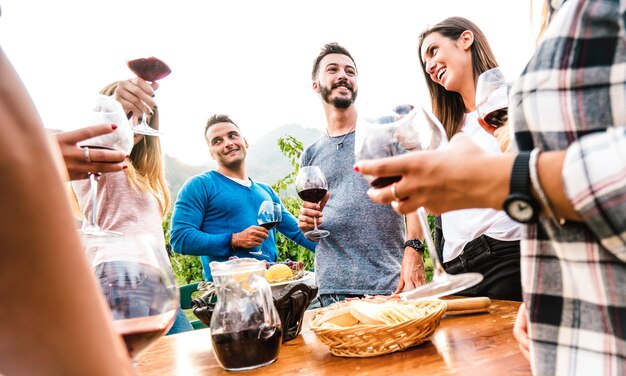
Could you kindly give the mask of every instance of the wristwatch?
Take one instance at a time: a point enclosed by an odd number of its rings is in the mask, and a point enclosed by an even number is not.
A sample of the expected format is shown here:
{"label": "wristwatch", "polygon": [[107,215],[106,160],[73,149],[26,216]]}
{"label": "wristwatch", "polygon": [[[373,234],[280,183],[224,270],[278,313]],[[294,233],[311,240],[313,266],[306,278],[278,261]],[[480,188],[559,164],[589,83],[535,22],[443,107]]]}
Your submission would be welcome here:
{"label": "wristwatch", "polygon": [[540,207],[538,203],[531,194],[530,186],[529,165],[530,152],[520,152],[517,156],[513,164],[510,182],[510,192],[503,205],[504,210],[509,217],[520,223],[529,223],[536,222],[540,211]]}
{"label": "wristwatch", "polygon": [[414,240],[409,240],[404,243],[404,247],[411,247],[417,252],[421,254],[424,252],[425,248],[423,242],[417,239],[412,239]]}

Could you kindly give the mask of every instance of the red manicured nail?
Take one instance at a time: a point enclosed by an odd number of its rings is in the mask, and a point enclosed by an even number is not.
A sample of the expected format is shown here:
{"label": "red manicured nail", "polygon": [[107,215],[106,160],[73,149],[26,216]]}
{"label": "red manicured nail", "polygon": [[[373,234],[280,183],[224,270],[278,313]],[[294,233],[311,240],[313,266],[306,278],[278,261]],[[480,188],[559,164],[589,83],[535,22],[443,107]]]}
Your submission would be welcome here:
{"label": "red manicured nail", "polygon": [[116,124],[112,124],[111,126],[113,130],[116,130],[118,126]]}
{"label": "red manicured nail", "polygon": [[354,167],[354,171],[359,172],[360,172],[360,171],[359,167],[355,165]]}
{"label": "red manicured nail", "polygon": [[127,169],[128,167],[128,165],[124,165],[123,168],[123,169]]}

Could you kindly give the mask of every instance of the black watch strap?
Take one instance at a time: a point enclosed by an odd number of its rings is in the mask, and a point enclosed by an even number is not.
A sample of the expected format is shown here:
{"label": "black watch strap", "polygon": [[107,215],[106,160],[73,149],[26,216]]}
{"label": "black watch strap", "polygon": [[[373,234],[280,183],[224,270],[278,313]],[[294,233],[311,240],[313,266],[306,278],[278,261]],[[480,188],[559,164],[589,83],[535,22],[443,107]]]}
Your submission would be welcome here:
{"label": "black watch strap", "polygon": [[520,152],[516,157],[513,164],[510,181],[510,192],[503,204],[504,211],[514,220],[520,223],[529,223],[536,222],[539,214],[540,208],[538,203],[531,193],[529,163],[531,152]]}
{"label": "black watch strap", "polygon": [[423,253],[425,249],[423,242],[417,239],[412,239],[414,240],[408,240],[404,243],[404,247],[411,247],[416,251],[420,253]]}
{"label": "black watch strap", "polygon": [[510,182],[510,192],[514,192],[521,193],[531,195],[529,182],[530,182],[529,164],[530,156],[530,152],[520,152],[514,161],[513,167]]}

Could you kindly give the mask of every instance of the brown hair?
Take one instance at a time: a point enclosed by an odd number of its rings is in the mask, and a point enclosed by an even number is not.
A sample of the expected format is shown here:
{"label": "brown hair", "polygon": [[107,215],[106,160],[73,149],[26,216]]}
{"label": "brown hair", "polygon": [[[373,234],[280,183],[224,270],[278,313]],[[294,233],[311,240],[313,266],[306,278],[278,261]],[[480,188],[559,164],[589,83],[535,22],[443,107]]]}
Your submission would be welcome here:
{"label": "brown hair", "polygon": [[[470,48],[472,59],[472,65],[474,84],[475,85],[479,75],[485,71],[498,66],[497,62],[485,36],[481,30],[473,22],[461,17],[450,17],[423,31],[419,36],[418,51],[421,67],[425,67],[423,59],[421,55],[422,45],[425,38],[432,33],[438,33],[445,37],[456,41],[464,31],[469,30],[474,34],[474,40]],[[464,105],[462,97],[459,93],[447,91],[444,87],[432,81],[426,73],[425,78],[431,99],[433,112],[442,123],[446,131],[448,138],[450,138],[459,131],[465,118],[466,109]]]}
{"label": "brown hair", "polygon": [[331,42],[324,45],[319,54],[314,61],[312,72],[312,80],[316,80],[317,74],[319,67],[320,61],[326,56],[330,54],[341,54],[346,56],[350,58],[354,64],[355,71],[356,69],[356,64],[354,60],[348,50],[344,47],[335,42]]}
{"label": "brown hair", "polygon": [[239,127],[228,115],[224,114],[215,114],[208,118],[204,131],[205,137],[206,139],[206,133],[211,126],[218,123],[230,123],[232,124],[239,129]]}

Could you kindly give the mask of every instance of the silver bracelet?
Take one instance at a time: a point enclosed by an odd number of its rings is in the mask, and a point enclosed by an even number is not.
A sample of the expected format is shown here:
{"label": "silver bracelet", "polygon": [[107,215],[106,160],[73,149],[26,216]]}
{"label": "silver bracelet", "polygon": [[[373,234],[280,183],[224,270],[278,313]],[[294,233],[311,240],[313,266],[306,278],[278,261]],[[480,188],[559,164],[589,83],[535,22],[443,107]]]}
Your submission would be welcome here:
{"label": "silver bracelet", "polygon": [[549,202],[545,193],[542,188],[539,180],[537,164],[540,151],[537,147],[531,151],[529,162],[529,172],[531,184],[533,189],[536,193],[542,205],[546,210],[553,221],[562,226],[565,222],[564,218],[559,218],[556,214]]}

